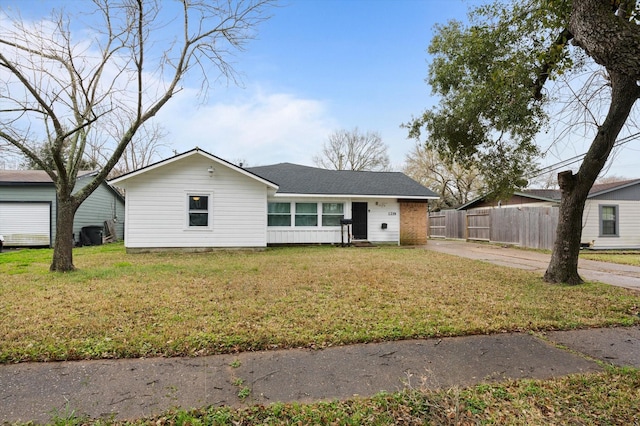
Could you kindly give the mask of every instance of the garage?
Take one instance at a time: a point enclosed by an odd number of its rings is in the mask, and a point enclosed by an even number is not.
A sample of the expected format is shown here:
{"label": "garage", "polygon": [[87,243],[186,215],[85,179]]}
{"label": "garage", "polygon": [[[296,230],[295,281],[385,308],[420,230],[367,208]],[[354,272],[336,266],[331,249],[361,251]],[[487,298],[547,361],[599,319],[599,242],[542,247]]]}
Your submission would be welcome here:
{"label": "garage", "polygon": [[15,247],[38,246],[51,246],[51,202],[0,202],[0,233],[4,238],[4,245]]}

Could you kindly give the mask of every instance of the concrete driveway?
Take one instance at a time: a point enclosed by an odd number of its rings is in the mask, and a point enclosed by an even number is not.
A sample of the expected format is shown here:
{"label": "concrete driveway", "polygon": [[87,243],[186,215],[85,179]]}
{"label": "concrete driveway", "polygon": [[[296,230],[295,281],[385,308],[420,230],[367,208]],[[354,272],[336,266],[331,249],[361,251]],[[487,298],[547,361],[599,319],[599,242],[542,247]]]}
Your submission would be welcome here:
{"label": "concrete driveway", "polygon": [[[505,247],[498,245],[469,242],[453,240],[443,240],[431,239],[425,247],[425,249],[488,262],[498,265],[518,268],[532,271],[544,275],[550,260],[550,255],[533,251]],[[640,267],[579,259],[579,273],[582,278],[589,281],[596,281],[640,291]]]}

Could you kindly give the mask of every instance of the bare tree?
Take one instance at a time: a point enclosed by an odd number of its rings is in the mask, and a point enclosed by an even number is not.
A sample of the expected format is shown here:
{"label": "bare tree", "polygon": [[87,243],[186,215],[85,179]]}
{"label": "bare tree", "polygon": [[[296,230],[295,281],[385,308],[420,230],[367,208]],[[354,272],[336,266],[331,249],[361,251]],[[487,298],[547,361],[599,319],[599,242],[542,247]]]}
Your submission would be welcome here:
{"label": "bare tree", "polygon": [[[158,160],[161,156],[162,149],[170,147],[170,144],[164,140],[168,133],[161,125],[154,121],[148,121],[142,125],[134,137],[124,150],[119,160],[108,175],[108,178],[113,178],[121,175],[147,166]],[[104,165],[113,154],[113,148],[112,141],[121,139],[124,129],[121,123],[128,123],[130,120],[122,120],[116,123],[104,132],[103,138],[98,138],[88,142],[86,155],[90,163]]]}
{"label": "bare tree", "polygon": [[[52,271],[69,271],[74,269],[72,254],[72,231],[75,212],[80,205],[101,183],[115,166],[138,131],[179,91],[186,76],[190,75],[201,80],[201,93],[206,97],[211,77],[237,80],[229,57],[234,51],[241,50],[254,34],[257,25],[266,18],[265,13],[272,0],[223,0],[166,2],[149,0],[94,0],[90,11],[88,2],[70,3],[66,9],[52,12],[50,19],[34,23],[2,10],[0,17],[4,22],[0,30],[0,79],[3,83],[0,93],[0,139],[10,143],[47,172],[55,184],[58,202]],[[121,127],[110,155],[97,175],[80,190],[73,192],[81,162],[91,141],[102,138],[109,125]],[[47,140],[54,164],[49,167],[38,154],[35,141]],[[173,21],[162,21],[169,15]]]}
{"label": "bare tree", "polygon": [[433,206],[435,210],[446,208],[456,207],[466,203],[480,194],[484,189],[484,183],[480,171],[472,165],[464,166],[454,160],[442,157],[437,151],[428,148],[421,144],[416,144],[413,150],[406,156],[403,172],[415,180],[435,191],[440,197]]}
{"label": "bare tree", "polygon": [[557,174],[553,171],[549,171],[547,172],[539,173],[533,176],[528,179],[528,188],[545,189],[558,189],[557,178]]}
{"label": "bare tree", "polygon": [[615,175],[610,175],[608,176],[598,178],[595,182],[595,184],[612,184],[627,181],[632,179],[623,176]]}
{"label": "bare tree", "polygon": [[0,170],[11,169],[17,169],[23,158],[20,154],[18,150],[12,144],[6,143],[0,138]]}
{"label": "bare tree", "polygon": [[374,171],[383,171],[390,170],[390,161],[387,151],[387,147],[383,142],[378,132],[374,132],[368,131],[364,134],[360,133],[357,127],[352,130],[340,130],[336,131],[330,135],[320,154],[313,157],[314,163],[320,167],[337,170],[348,170],[361,171],[365,170]]}

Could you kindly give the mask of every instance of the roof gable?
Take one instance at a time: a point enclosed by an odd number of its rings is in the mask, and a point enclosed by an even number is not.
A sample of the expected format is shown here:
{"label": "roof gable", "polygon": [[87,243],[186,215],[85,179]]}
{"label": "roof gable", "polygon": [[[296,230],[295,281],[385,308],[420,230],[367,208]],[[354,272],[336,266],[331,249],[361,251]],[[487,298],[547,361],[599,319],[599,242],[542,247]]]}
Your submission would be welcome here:
{"label": "roof gable", "polygon": [[594,198],[602,196],[606,194],[613,195],[612,193],[618,191],[626,190],[636,185],[640,184],[640,179],[635,179],[631,180],[620,181],[611,183],[593,185],[589,193],[588,198]]}
{"label": "roof gable", "polygon": [[274,189],[278,189],[278,185],[271,181],[253,173],[247,169],[242,168],[200,149],[197,146],[196,148],[155,163],[137,170],[122,175],[109,181],[110,184],[117,185],[137,176],[162,167],[175,162],[192,156],[197,155],[207,158],[215,163],[223,165],[243,175],[247,176],[264,184]]}
{"label": "roof gable", "polygon": [[386,172],[335,170],[329,170],[288,163],[281,163],[273,165],[248,168],[248,170],[279,185],[277,195],[324,195],[381,196],[401,198],[430,199],[438,199],[437,194],[400,172]]}
{"label": "roof gable", "polygon": [[[526,189],[526,190],[514,192],[510,198],[517,197],[526,199],[531,203],[549,202],[556,203],[560,201],[560,190],[536,189]],[[457,210],[465,210],[473,207],[486,201],[489,195],[484,194],[458,207]],[[518,204],[525,202],[523,199],[522,201],[518,201]]]}

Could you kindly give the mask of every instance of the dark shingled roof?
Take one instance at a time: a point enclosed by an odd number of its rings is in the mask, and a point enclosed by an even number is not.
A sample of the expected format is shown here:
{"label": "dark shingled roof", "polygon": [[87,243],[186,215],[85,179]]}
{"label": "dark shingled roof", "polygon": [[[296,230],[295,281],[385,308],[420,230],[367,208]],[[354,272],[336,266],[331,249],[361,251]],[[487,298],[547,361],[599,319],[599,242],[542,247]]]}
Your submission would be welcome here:
{"label": "dark shingled roof", "polygon": [[402,198],[438,198],[437,194],[400,172],[381,172],[363,171],[329,170],[287,163],[280,163],[275,165],[245,168],[246,170],[279,185],[278,194],[307,194],[330,195],[359,195],[386,196]]}
{"label": "dark shingled roof", "polygon": [[[600,184],[594,184],[589,192],[588,197],[591,197],[597,194],[609,192],[615,190],[638,183],[640,183],[640,179],[632,179],[630,180],[626,180]],[[519,194],[524,194],[559,201],[561,196],[559,189],[528,189],[523,191]]]}
{"label": "dark shingled roof", "polygon": [[526,189],[518,193],[526,196],[530,196],[535,198],[539,198],[549,200],[560,200],[560,191],[553,189]]}
{"label": "dark shingled roof", "polygon": [[589,192],[589,196],[594,196],[594,195],[608,192],[625,187],[640,183],[640,179],[633,179],[629,180],[619,181],[615,182],[602,184],[594,184]]}

